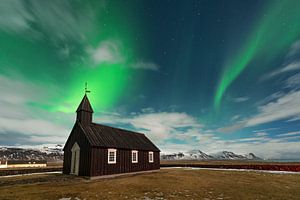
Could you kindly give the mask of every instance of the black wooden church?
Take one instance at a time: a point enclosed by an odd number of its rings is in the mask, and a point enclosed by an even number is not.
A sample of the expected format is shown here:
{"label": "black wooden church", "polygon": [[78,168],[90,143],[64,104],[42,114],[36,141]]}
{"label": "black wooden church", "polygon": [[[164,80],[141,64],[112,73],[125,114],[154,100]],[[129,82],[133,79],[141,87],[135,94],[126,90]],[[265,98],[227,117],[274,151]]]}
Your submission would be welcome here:
{"label": "black wooden church", "polygon": [[155,170],[160,168],[160,161],[159,154],[160,150],[143,134],[121,129],[98,124],[92,122],[93,110],[86,94],[85,94],[77,110],[77,119],[64,147],[64,155],[63,174],[72,174],[82,176],[88,176],[90,177],[117,174],[144,171]]}

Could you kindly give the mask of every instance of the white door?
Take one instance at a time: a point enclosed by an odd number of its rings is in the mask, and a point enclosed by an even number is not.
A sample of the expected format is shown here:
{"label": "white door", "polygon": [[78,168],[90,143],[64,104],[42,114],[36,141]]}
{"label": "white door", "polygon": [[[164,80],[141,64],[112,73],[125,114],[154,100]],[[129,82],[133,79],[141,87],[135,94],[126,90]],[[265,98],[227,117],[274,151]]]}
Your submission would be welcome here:
{"label": "white door", "polygon": [[79,171],[80,155],[80,148],[76,141],[71,150],[72,154],[71,165],[71,174],[73,174],[78,175]]}

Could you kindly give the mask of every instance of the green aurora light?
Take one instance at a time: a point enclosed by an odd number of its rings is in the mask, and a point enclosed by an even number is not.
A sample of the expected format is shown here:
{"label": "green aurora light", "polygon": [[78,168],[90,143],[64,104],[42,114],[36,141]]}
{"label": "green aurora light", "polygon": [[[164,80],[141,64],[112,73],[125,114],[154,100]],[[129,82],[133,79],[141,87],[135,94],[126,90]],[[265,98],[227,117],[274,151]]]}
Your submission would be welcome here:
{"label": "green aurora light", "polygon": [[[62,112],[67,113],[75,111],[83,96],[84,92],[84,85],[87,81],[90,92],[89,97],[94,109],[99,111],[109,109],[119,100],[128,84],[128,76],[134,76],[134,71],[129,66],[134,62],[137,56],[135,51],[137,47],[135,43],[133,33],[137,31],[134,25],[128,25],[127,20],[135,21],[130,15],[132,7],[121,7],[115,2],[106,3],[105,12],[103,11],[103,7],[94,6],[93,18],[88,18],[89,23],[78,28],[84,39],[78,37],[78,41],[67,38],[59,44],[59,40],[54,42],[45,39],[37,40],[28,39],[17,34],[0,33],[0,43],[7,48],[0,49],[0,64],[9,67],[12,74],[18,73],[23,75],[18,79],[30,79],[32,83],[47,88],[47,103],[31,102],[26,103],[29,107],[33,107],[51,112]],[[122,61],[118,62],[106,62],[96,63],[92,61],[86,49],[88,47],[96,49],[102,41],[113,41],[118,44],[117,49],[118,53],[122,57]],[[62,57],[58,52],[65,46],[69,46],[71,49],[68,57]],[[87,11],[79,5],[78,6],[78,13]],[[4,70],[0,69],[1,74],[8,73]],[[56,88],[49,87],[56,84]]]}
{"label": "green aurora light", "polygon": [[271,60],[275,57],[282,51],[289,47],[300,35],[300,1],[296,0],[290,0],[286,1],[274,1],[268,8],[267,12],[262,17],[257,27],[249,38],[245,43],[245,45],[233,59],[225,65],[225,69],[222,75],[215,94],[214,101],[214,105],[215,109],[218,109],[221,103],[223,95],[230,86],[252,61],[259,58],[263,60],[265,63]]}

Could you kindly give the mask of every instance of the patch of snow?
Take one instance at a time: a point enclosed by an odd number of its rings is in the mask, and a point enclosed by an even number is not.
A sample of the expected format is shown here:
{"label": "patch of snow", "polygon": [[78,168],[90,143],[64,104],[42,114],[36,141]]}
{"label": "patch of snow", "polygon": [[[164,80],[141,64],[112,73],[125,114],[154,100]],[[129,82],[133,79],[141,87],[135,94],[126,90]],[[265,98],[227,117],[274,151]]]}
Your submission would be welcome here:
{"label": "patch of snow", "polygon": [[62,174],[62,172],[60,171],[55,171],[51,172],[39,172],[35,173],[21,174],[14,175],[0,176],[0,178],[14,177],[23,176],[36,175],[51,174]]}
{"label": "patch of snow", "polygon": [[[71,200],[73,198],[71,197],[65,197],[63,198],[58,199],[60,200]],[[82,200],[80,198],[76,197],[75,196],[75,200]]]}

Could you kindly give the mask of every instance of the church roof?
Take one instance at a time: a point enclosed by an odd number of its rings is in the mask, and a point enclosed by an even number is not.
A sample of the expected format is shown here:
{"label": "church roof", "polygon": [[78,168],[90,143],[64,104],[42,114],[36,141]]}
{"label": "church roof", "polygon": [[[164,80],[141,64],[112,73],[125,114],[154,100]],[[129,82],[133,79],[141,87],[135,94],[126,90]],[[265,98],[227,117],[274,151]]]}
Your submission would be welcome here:
{"label": "church roof", "polygon": [[77,112],[81,111],[85,111],[93,113],[93,110],[90,103],[88,98],[86,94],[85,94],[81,102],[76,111]]}
{"label": "church roof", "polygon": [[133,132],[128,130],[121,129],[108,126],[94,123],[93,123],[89,125],[83,125],[81,124],[83,130],[89,141],[91,145],[92,146],[96,146],[108,148],[116,148],[136,150],[156,151],[160,151],[144,134],[140,133]]}

